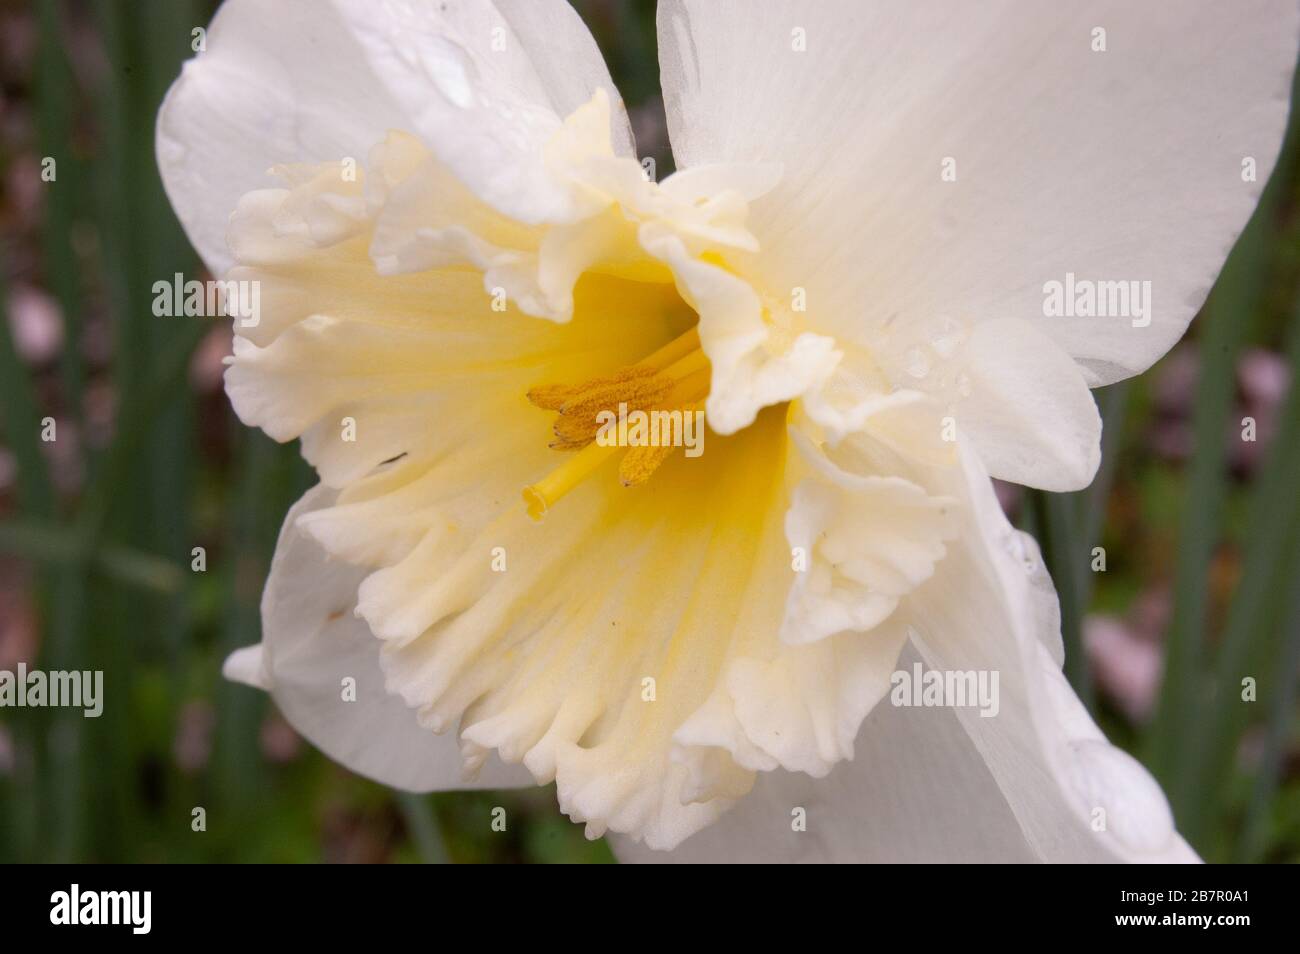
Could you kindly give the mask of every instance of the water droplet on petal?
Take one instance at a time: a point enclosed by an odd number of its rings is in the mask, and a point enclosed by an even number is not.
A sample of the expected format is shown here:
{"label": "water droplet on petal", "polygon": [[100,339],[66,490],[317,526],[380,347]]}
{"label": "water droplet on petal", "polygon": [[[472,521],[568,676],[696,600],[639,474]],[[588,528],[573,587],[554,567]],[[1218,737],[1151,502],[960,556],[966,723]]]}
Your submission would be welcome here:
{"label": "water droplet on petal", "polygon": [[918,347],[913,347],[908,350],[904,356],[904,369],[908,375],[917,380],[925,379],[931,370],[931,362],[925,351]]}
{"label": "water droplet on petal", "polygon": [[945,359],[951,357],[956,351],[966,336],[965,330],[960,323],[948,316],[941,316],[936,322],[935,330],[931,342],[931,346],[937,355]]}
{"label": "water droplet on petal", "polygon": [[1032,547],[1026,546],[1024,534],[1009,526],[1004,528],[1001,534],[1001,542],[1004,549],[1016,562],[1020,564],[1027,574],[1032,574],[1037,570],[1038,564]]}

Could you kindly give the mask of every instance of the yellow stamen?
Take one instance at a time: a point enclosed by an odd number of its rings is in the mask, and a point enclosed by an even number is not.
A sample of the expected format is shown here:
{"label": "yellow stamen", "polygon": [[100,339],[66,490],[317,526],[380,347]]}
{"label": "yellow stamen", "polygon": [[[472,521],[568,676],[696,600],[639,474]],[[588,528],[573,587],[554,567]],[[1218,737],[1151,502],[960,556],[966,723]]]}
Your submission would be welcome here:
{"label": "yellow stamen", "polygon": [[663,370],[662,375],[675,382],[679,381],[709,366],[708,359],[699,347],[680,358]]}
{"label": "yellow stamen", "polygon": [[619,469],[620,482],[625,487],[633,487],[646,481],[677,448],[671,445],[645,445],[630,447],[620,462]]}
{"label": "yellow stamen", "polygon": [[655,373],[648,377],[640,376],[585,386],[580,394],[566,400],[559,410],[562,416],[576,420],[591,419],[594,431],[595,416],[602,410],[617,406],[619,402],[626,403],[630,408],[653,406],[666,396],[673,386],[674,379],[667,377],[665,373]]}
{"label": "yellow stamen", "polygon": [[[555,450],[579,451],[567,462],[522,492],[530,517],[539,521],[548,509],[594,471],[613,452],[626,449],[615,444],[605,445],[595,443],[601,412],[625,408],[627,412],[681,407],[683,414],[696,412],[709,389],[710,364],[701,347],[697,331],[694,327],[636,364],[576,386],[553,384],[536,386],[528,391],[527,399],[537,407],[558,412],[553,427],[556,439],[548,445]],[[639,446],[628,449],[619,469],[621,484],[631,487],[644,482],[677,448],[670,446]]]}
{"label": "yellow stamen", "polygon": [[700,341],[697,327],[693,325],[690,329],[640,362],[639,364],[657,369],[666,367],[678,359],[700,349]]}
{"label": "yellow stamen", "polygon": [[564,464],[536,483],[524,489],[523,498],[527,506],[528,515],[535,520],[540,520],[549,508],[557,501],[572,490],[596,469],[614,452],[621,449],[615,445],[605,445],[591,443],[572,457]]}
{"label": "yellow stamen", "polygon": [[[671,444],[661,445],[642,445],[630,447],[620,462],[619,471],[620,481],[624,487],[633,487],[645,482],[678,447]],[[701,404],[691,403],[680,408],[684,419],[687,414],[693,414],[701,410]]]}
{"label": "yellow stamen", "polygon": [[657,368],[641,365],[637,365],[622,369],[613,375],[593,379],[581,385],[576,386],[555,384],[539,386],[529,390],[526,396],[529,402],[542,409],[560,411],[571,401],[594,389],[619,387],[654,378],[657,373]]}

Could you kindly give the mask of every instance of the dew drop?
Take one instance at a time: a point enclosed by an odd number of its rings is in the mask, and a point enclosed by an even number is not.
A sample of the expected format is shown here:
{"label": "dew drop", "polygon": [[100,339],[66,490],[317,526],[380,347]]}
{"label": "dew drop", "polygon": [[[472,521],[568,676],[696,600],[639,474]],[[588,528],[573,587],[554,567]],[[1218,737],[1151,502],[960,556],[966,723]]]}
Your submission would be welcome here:
{"label": "dew drop", "polygon": [[1026,545],[1024,535],[1010,526],[1004,528],[1001,534],[1001,542],[1004,549],[1012,559],[1020,564],[1027,574],[1032,575],[1038,570],[1038,564],[1032,548]]}
{"label": "dew drop", "polygon": [[951,357],[956,351],[966,336],[964,327],[952,318],[945,315],[937,319],[931,346],[937,355],[945,359]]}
{"label": "dew drop", "polygon": [[931,369],[931,363],[924,350],[918,347],[913,347],[908,350],[904,356],[904,369],[908,375],[915,379],[920,380],[927,377]]}

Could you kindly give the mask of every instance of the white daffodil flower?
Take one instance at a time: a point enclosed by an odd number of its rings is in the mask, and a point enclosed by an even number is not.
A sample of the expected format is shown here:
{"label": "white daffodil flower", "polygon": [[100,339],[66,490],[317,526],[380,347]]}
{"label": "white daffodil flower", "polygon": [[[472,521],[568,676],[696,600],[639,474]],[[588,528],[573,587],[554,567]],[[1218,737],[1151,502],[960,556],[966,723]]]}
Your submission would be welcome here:
{"label": "white daffodil flower", "polygon": [[[1057,492],[1086,486],[1098,466],[1100,419],[1088,390],[1145,370],[1183,334],[1252,210],[1280,147],[1298,41],[1294,0],[1131,3],[665,0],[657,13],[662,81],[677,172],[658,183],[642,172],[623,107],[590,34],[564,0],[227,0],[161,108],[156,147],[167,194],[212,271],[260,289],[260,313],[239,321],[226,386],[240,419],[282,442],[298,438],[321,480],[287,515],[263,599],[263,642],[231,656],[227,675],[269,690],[295,728],[358,773],[410,791],[556,782],[561,809],[630,860],[1194,860],[1155,781],[1098,731],[1063,678],[1057,599],[1031,539],[1011,528],[997,505],[989,475]],[[678,448],[700,411],[708,422],[696,445]]]}

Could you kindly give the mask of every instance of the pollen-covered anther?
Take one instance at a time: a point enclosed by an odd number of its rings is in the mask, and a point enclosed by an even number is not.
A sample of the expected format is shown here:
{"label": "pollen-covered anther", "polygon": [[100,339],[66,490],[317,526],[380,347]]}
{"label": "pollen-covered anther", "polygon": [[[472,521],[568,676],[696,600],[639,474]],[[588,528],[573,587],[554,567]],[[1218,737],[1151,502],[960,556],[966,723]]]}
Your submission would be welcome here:
{"label": "pollen-covered anther", "polygon": [[[631,446],[620,462],[619,471],[620,481],[624,487],[633,487],[646,481],[677,448],[670,444]],[[681,408],[683,418],[687,415],[696,413],[702,410],[701,403],[690,403]]]}
{"label": "pollen-covered anther", "polygon": [[653,378],[658,372],[656,368],[643,364],[639,364],[622,369],[613,375],[597,378],[578,386],[558,384],[540,385],[529,390],[526,395],[531,404],[542,409],[563,412],[568,405],[595,391],[626,386],[635,381]]}
{"label": "pollen-covered anther", "polygon": [[667,398],[674,387],[674,380],[666,374],[649,367],[639,365],[624,369],[613,376],[597,379],[575,389],[557,408],[559,414],[553,426],[557,441],[549,445],[556,449],[575,449],[593,441],[599,427],[598,415],[604,410],[624,405],[630,410],[647,409],[655,406]]}

